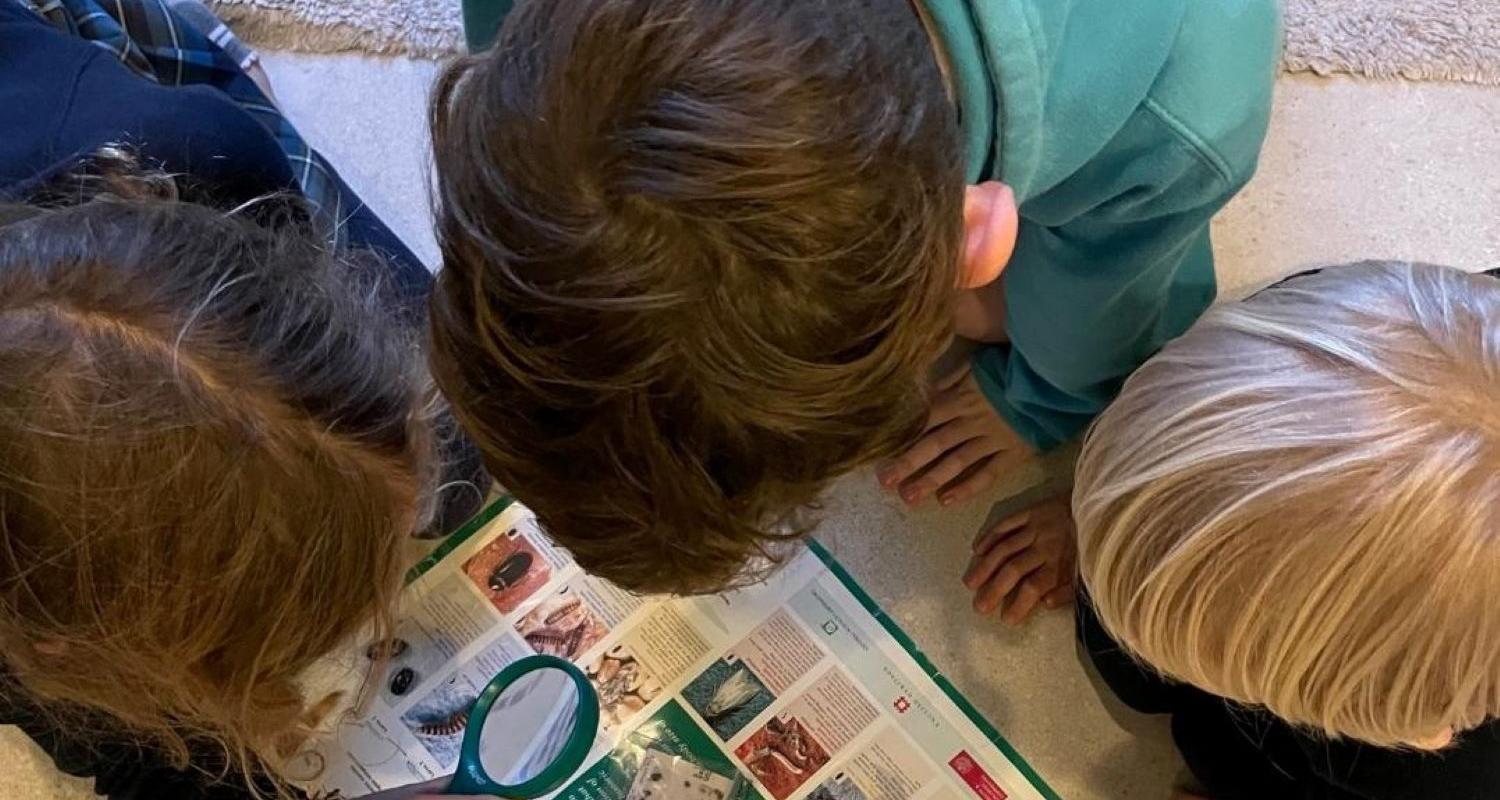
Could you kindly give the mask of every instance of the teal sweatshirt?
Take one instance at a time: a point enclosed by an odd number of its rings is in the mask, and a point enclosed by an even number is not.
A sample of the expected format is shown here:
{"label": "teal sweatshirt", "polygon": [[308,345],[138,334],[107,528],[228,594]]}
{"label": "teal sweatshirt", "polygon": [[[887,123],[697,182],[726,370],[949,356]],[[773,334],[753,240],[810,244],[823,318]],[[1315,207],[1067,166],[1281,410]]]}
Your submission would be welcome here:
{"label": "teal sweatshirt", "polygon": [[[1011,185],[1017,196],[1022,220],[1016,252],[1004,275],[1010,345],[981,348],[974,356],[974,372],[989,400],[1020,435],[1041,450],[1073,438],[1116,396],[1125,378],[1170,339],[1184,332],[1214,299],[1216,288],[1208,222],[1251,177],[1266,130],[1279,54],[1280,24],[1277,0],[915,0],[926,3],[949,57],[964,131],[969,182],[997,179]],[[472,47],[486,46],[511,0],[465,0],[466,25]]]}
{"label": "teal sweatshirt", "polygon": [[1170,339],[1182,334],[1214,299],[1216,288],[1208,222],[1253,175],[1268,122],[1280,48],[1280,20],[1277,0],[924,0],[948,54],[962,119],[970,181],[1001,180],[1013,187],[1020,205],[1021,225],[1016,251],[1003,276],[1011,345],[983,347],[974,355],[974,372],[989,400],[1022,437],[1043,450],[1073,438],[1116,396],[1125,378]]}

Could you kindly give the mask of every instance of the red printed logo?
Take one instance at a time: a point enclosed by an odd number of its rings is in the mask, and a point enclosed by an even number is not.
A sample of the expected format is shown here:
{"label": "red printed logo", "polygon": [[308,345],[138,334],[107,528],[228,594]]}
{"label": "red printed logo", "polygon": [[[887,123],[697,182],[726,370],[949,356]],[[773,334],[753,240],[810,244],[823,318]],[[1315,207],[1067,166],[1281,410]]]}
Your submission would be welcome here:
{"label": "red printed logo", "polygon": [[949,765],[959,776],[975,793],[982,800],[1006,800],[1008,795],[966,751],[962,751],[950,761]]}
{"label": "red printed logo", "polygon": [[903,714],[910,710],[911,704],[906,697],[902,696],[897,699],[894,704],[894,707],[897,712]]}

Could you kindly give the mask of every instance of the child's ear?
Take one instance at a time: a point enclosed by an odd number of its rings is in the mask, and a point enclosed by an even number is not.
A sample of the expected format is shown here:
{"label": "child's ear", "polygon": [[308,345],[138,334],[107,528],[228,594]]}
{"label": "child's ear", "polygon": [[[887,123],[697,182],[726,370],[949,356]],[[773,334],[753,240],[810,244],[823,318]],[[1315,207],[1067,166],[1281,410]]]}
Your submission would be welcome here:
{"label": "child's ear", "polygon": [[1002,183],[993,181],[967,187],[964,207],[965,245],[960,276],[960,289],[970,289],[989,284],[998,279],[1010,259],[1016,244],[1019,220],[1016,202],[1011,188]]}

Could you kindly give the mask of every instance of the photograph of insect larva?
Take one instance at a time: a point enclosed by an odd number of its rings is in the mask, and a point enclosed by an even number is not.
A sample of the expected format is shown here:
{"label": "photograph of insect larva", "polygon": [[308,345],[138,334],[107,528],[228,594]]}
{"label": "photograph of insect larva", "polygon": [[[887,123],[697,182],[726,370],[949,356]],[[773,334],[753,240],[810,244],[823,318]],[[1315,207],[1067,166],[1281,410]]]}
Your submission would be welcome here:
{"label": "photograph of insect larva", "polygon": [[556,595],[543,602],[517,623],[517,630],[536,653],[575,660],[606,636],[609,630],[583,600],[568,586]]}
{"label": "photograph of insect larva", "polygon": [[605,729],[612,729],[628,721],[662,694],[663,688],[659,682],[626,646],[620,645],[610,649],[596,659],[585,671],[598,693],[601,715],[601,723]]}
{"label": "photograph of insect larva", "polygon": [[456,765],[464,731],[467,725],[469,709],[479,693],[463,675],[455,675],[442,683],[402,716],[402,721],[411,731],[422,745],[444,769],[451,769]]}

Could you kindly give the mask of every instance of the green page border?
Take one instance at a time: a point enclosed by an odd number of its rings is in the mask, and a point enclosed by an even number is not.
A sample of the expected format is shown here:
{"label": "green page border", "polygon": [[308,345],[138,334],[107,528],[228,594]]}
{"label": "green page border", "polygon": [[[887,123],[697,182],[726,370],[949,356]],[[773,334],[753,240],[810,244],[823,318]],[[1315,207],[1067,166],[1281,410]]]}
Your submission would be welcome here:
{"label": "green page border", "polygon": [[[825,547],[815,540],[809,540],[808,547],[841,583],[915,661],[925,674],[965,715],[1016,767],[1042,795],[1050,800],[1063,800],[1012,746],[994,726],[932,663],[916,644],[859,584]],[[515,503],[514,498],[505,494],[493,502],[468,522],[447,537],[445,541],[407,573],[406,583],[414,582]]]}
{"label": "green page border", "polygon": [[450,553],[474,536],[479,531],[515,503],[514,498],[507,494],[497,498],[467,522],[448,536],[427,556],[407,571],[405,582],[408,586],[425,574]]}
{"label": "green page border", "polygon": [[809,548],[839,581],[917,663],[922,670],[987,738],[1003,753],[1043,796],[1053,800],[1063,800],[1034,769],[1010,744],[988,719],[981,714],[973,705],[932,663],[910,637],[876,602],[821,543],[811,539],[808,543]]}

